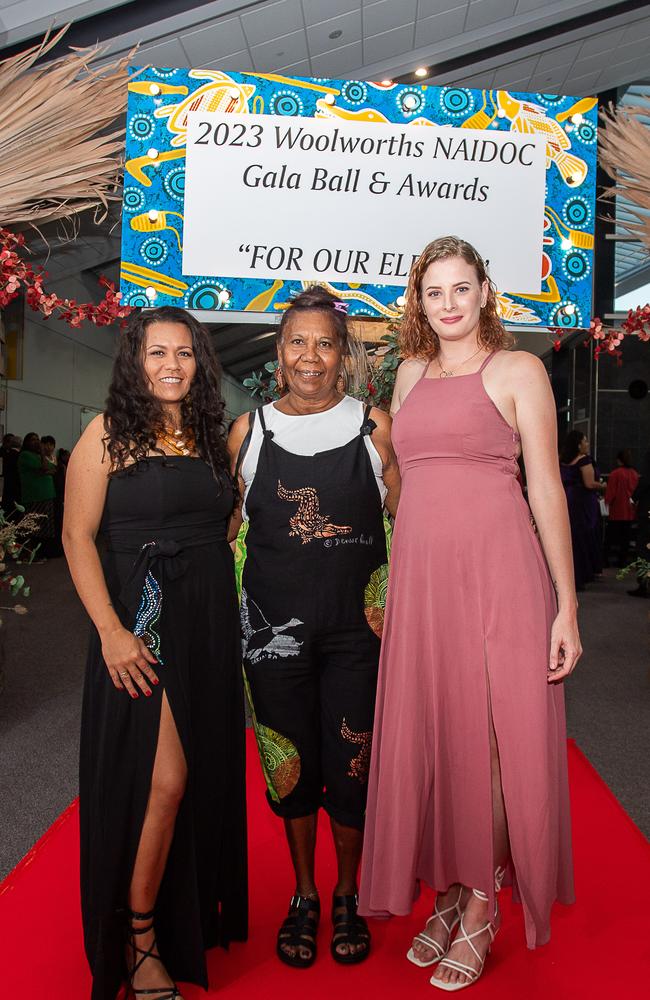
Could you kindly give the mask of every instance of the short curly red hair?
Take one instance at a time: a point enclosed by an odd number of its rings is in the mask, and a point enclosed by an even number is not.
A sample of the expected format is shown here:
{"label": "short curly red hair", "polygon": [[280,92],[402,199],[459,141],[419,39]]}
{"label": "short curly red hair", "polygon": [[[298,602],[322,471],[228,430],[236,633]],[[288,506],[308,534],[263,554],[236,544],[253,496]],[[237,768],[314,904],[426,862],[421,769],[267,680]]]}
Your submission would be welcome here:
{"label": "short curly red hair", "polygon": [[496,289],[488,275],[485,263],[474,247],[469,243],[455,236],[445,236],[429,242],[411,268],[406,294],[406,304],[399,337],[401,351],[404,356],[431,359],[435,358],[439,351],[439,339],[428,322],[421,300],[421,285],[425,272],[432,263],[454,257],[460,257],[475,269],[479,283],[488,282],[488,293],[486,305],[481,308],[479,324],[478,341],[479,345],[491,351],[510,348],[514,342],[512,335],[505,329],[497,313]]}

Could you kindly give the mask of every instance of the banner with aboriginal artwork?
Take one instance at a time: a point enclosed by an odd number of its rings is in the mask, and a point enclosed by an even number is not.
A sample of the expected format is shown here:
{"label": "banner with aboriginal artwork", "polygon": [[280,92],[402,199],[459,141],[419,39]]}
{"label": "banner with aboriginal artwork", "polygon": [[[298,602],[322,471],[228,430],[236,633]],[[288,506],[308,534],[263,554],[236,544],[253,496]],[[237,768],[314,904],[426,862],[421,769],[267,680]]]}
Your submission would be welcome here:
{"label": "banner with aboriginal artwork", "polygon": [[[348,303],[350,315],[396,319],[401,314],[410,254],[382,254],[365,268],[357,250],[346,257],[357,264],[347,272],[323,252],[331,268],[300,267],[301,251],[291,246],[286,268],[264,259],[269,247],[251,246],[246,234],[255,213],[274,211],[275,187],[300,188],[304,180],[296,164],[308,142],[320,149],[350,152],[353,137],[362,152],[427,157],[436,146],[449,158],[483,161],[503,155],[536,158],[546,185],[534,215],[540,273],[533,291],[500,286],[498,299],[502,318],[507,324],[585,329],[591,320],[596,175],[597,105],[596,98],[404,84],[286,77],[280,75],[192,69],[147,68],[129,82],[125,178],[123,200],[121,287],[125,303],[134,306],[178,305],[195,310],[243,311],[279,313],[302,287],[320,281]],[[394,183],[393,193],[406,196],[401,203],[395,197],[385,215],[386,232],[397,229],[390,216],[415,195],[426,200],[426,240],[450,233],[471,239],[446,221],[444,231],[436,231],[436,218],[450,218],[449,197],[458,197],[459,217],[487,197],[488,186],[479,185],[479,167],[470,162],[460,184],[421,181],[410,164]],[[217,243],[227,237],[243,255],[239,274],[234,256],[230,274],[183,274],[184,249],[195,270],[203,261],[190,234],[190,220]],[[371,192],[376,195],[379,172],[367,168],[368,155],[333,177],[322,166],[305,169],[304,187],[346,191],[353,198],[365,167]],[[514,247],[530,216],[522,219],[522,202],[513,183],[511,197],[503,183],[499,192],[498,222]],[[250,146],[250,163],[236,174],[219,169],[213,145]],[[268,169],[260,147],[263,129],[280,145],[288,144],[284,165]],[[202,169],[202,184],[191,206],[186,181],[197,177],[195,146],[209,144],[212,161]],[[233,215],[234,181],[242,177],[252,196]],[[274,232],[272,214],[264,220],[268,233]],[[237,150],[238,164],[246,163],[247,151]],[[378,214],[389,199],[376,198]],[[376,227],[367,226],[377,250]],[[239,218],[241,214],[241,236],[232,233]],[[276,228],[287,230],[284,214]],[[285,259],[280,245],[275,257]]]}

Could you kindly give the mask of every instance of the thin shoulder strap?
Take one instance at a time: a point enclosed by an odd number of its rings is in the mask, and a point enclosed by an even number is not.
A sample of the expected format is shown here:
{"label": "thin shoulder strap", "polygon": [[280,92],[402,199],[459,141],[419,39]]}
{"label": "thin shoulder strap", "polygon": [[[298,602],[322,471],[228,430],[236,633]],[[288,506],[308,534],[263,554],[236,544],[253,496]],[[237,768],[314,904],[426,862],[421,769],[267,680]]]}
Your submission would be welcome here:
{"label": "thin shoulder strap", "polygon": [[496,355],[497,351],[493,351],[488,355],[479,368],[477,374],[481,374],[486,367],[491,361],[495,355]]}
{"label": "thin shoulder strap", "polygon": [[249,411],[249,424],[247,432],[243,440],[238,453],[235,469],[234,478],[236,482],[240,472],[241,466],[247,453],[250,444],[255,418],[256,410]]}
{"label": "thin shoulder strap", "polygon": [[376,424],[370,417],[370,413],[372,409],[372,404],[370,403],[364,407],[363,420],[360,429],[360,435],[363,436],[372,434],[372,431],[376,428]]}

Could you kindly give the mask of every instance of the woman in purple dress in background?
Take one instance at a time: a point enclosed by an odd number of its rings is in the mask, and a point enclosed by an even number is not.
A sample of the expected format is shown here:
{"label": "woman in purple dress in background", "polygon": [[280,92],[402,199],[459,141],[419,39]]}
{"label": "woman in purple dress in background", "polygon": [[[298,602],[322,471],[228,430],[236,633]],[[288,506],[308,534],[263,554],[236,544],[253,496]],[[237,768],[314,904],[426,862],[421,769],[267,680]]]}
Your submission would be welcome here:
{"label": "woman in purple dress in background", "polygon": [[560,452],[560,466],[562,482],[566,493],[571,531],[576,589],[582,591],[602,570],[600,527],[600,517],[598,494],[605,491],[606,485],[599,481],[593,460],[589,453],[589,442],[583,431],[573,430],[567,435]]}
{"label": "woman in purple dress in background", "polygon": [[[497,315],[495,291],[480,255],[468,243],[450,236],[427,245],[411,272],[401,339],[405,359],[398,372],[393,403],[393,440],[402,476],[402,493],[395,526],[377,698],[360,893],[360,911],[367,915],[408,914],[422,880],[438,892],[433,914],[408,951],[409,960],[422,968],[440,963],[430,983],[446,992],[462,989],[477,981],[500,921],[496,895],[504,878],[515,887],[523,904],[529,948],[548,941],[551,904],[573,901],[563,684],[580,655],[567,509],[557,463],[555,406],[547,375],[538,357],[504,350],[511,342]],[[538,537],[516,477],[521,446],[526,462],[529,501],[540,533]]]}

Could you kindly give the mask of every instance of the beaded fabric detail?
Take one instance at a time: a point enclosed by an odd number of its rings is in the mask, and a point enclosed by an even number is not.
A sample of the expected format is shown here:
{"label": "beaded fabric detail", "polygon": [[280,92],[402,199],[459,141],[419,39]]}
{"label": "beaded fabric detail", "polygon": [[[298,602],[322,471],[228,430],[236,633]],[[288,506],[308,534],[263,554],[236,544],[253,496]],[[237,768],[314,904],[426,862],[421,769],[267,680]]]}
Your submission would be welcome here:
{"label": "beaded fabric detail", "polygon": [[148,648],[153,652],[159,663],[164,664],[160,654],[161,642],[160,637],[155,629],[160,617],[162,605],[162,589],[150,570],[145,579],[139,608],[133,632],[137,636],[143,639]]}
{"label": "beaded fabric detail", "polygon": [[367,783],[370,763],[372,740],[372,731],[364,732],[356,732],[350,729],[347,724],[345,719],[343,719],[341,730],[341,735],[346,742],[360,745],[360,749],[358,755],[352,759],[347,773],[349,777],[356,778],[362,784]]}

